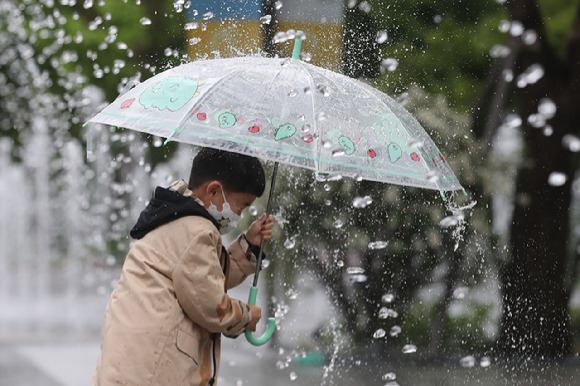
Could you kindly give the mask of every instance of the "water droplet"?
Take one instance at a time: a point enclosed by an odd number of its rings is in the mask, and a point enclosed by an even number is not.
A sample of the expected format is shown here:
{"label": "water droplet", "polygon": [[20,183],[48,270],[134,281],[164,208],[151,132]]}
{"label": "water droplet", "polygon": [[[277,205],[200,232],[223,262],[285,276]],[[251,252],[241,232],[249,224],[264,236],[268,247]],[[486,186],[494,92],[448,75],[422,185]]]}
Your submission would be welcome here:
{"label": "water droplet", "polygon": [[511,22],[506,20],[502,20],[499,24],[499,31],[503,33],[507,33],[510,30],[511,26]]}
{"label": "water droplet", "polygon": [[194,37],[188,40],[188,42],[189,45],[194,45],[199,43],[200,41],[201,43],[201,38],[197,37]]}
{"label": "water droplet", "polygon": [[344,156],[346,154],[344,150],[342,149],[337,149],[332,151],[332,156],[335,157]]}
{"label": "water droplet", "polygon": [[379,310],[378,317],[380,319],[394,318],[398,317],[398,312],[392,309],[385,307],[383,307]]}
{"label": "water droplet", "polygon": [[258,213],[258,209],[254,206],[253,205],[249,207],[249,212],[252,216],[256,216]]}
{"label": "water droplet", "polygon": [[399,64],[398,60],[394,58],[388,58],[381,61],[380,70],[383,73],[387,71],[389,72],[393,72],[398,68],[398,64]]}
{"label": "water droplet", "polygon": [[305,61],[306,62],[310,62],[312,59],[312,54],[307,52],[301,52],[300,55],[301,60]]}
{"label": "water droplet", "polygon": [[333,226],[338,229],[343,227],[344,223],[342,220],[338,219],[339,220],[334,221]]}
{"label": "water droplet", "polygon": [[296,97],[298,93],[297,92],[295,89],[293,89],[289,91],[287,95],[289,96],[287,97]]}
{"label": "water droplet", "polygon": [[269,267],[270,265],[270,260],[265,259],[263,260],[262,261],[262,267],[265,269]]}
{"label": "water droplet", "polygon": [[329,184],[325,184],[323,187],[323,188],[325,191],[329,191],[331,190],[331,186]]}
{"label": "water droplet", "polygon": [[270,24],[270,23],[272,19],[272,15],[267,15],[260,17],[260,20],[261,24]]}
{"label": "water droplet", "polygon": [[387,293],[389,294],[384,294],[382,297],[382,302],[388,304],[392,303],[394,300],[395,296],[393,294]]}
{"label": "water droplet", "polygon": [[538,35],[537,35],[536,31],[532,30],[526,30],[522,35],[522,41],[527,45],[533,45],[537,40]]}
{"label": "water droplet", "polygon": [[206,21],[212,19],[214,16],[213,12],[208,12],[204,14],[203,13],[202,20]]}
{"label": "water droplet", "polygon": [[507,128],[516,128],[522,125],[522,119],[516,114],[511,113],[513,114],[508,114],[504,120],[503,125]]}
{"label": "water droplet", "polygon": [[348,0],[347,6],[349,9],[353,9],[356,5],[358,0]]}
{"label": "water droplet", "polygon": [[549,175],[548,180],[548,184],[555,187],[562,186],[566,183],[567,179],[567,175],[561,172],[553,172]]}
{"label": "water droplet", "polygon": [[407,344],[402,348],[402,352],[405,354],[415,353],[417,351],[417,347],[415,345],[411,344]]}
{"label": "water droplet", "polygon": [[574,152],[580,152],[580,138],[574,135],[570,134],[567,134],[563,136],[562,141],[563,146],[567,148],[569,151]]}
{"label": "water droplet", "polygon": [[545,136],[551,136],[553,134],[553,130],[552,126],[548,125],[547,124],[544,128],[543,133]]}
{"label": "water droplet", "polygon": [[303,91],[305,95],[309,95],[311,92],[311,88],[308,86],[306,86]]}
{"label": "water droplet", "polygon": [[427,179],[428,182],[434,183],[438,181],[440,177],[440,172],[436,170],[431,170],[428,174],[426,179]]}
{"label": "water droplet", "polygon": [[533,127],[538,128],[545,126],[546,122],[546,121],[545,117],[540,114],[531,114],[527,119],[528,123]]}
{"label": "water droplet", "polygon": [[523,73],[518,76],[516,83],[519,88],[523,88],[530,84],[534,84],[538,81],[543,77],[545,72],[543,68],[540,64],[533,64],[527,68]]}
{"label": "water droplet", "polygon": [[443,228],[448,228],[456,226],[459,222],[460,221],[458,217],[454,215],[450,216],[448,216],[439,221],[439,226]]}
{"label": "water droplet", "polygon": [[373,334],[373,338],[376,339],[384,338],[386,334],[386,332],[383,328],[376,330]]}
{"label": "water droplet", "polygon": [[475,361],[476,363],[475,357],[471,355],[469,355],[460,359],[460,365],[463,367],[470,368],[475,366]]}
{"label": "water droplet", "polygon": [[401,386],[395,381],[389,381],[391,382],[387,382],[384,386]]}
{"label": "water droplet", "polygon": [[348,275],[355,275],[362,274],[366,271],[363,268],[359,267],[348,267],[346,271]]}
{"label": "water droplet", "polygon": [[293,289],[290,289],[286,291],[285,294],[289,299],[294,300],[298,298],[298,292]]}
{"label": "water droplet", "polygon": [[295,246],[295,240],[292,238],[288,238],[290,239],[286,239],[286,241],[284,243],[284,247],[287,249],[293,249]]}
{"label": "water droplet", "polygon": [[556,104],[550,99],[548,98],[541,98],[538,104],[538,111],[545,119],[549,119],[553,117],[556,114],[557,108]]}
{"label": "water droplet", "polygon": [[316,87],[317,92],[321,93],[323,96],[328,97],[329,95],[328,89],[327,89],[326,85],[320,84],[319,83]]}
{"label": "water droplet", "polygon": [[461,286],[454,289],[453,293],[453,297],[458,300],[461,300],[465,298],[469,291],[469,288],[464,286]]}
{"label": "water droplet", "polygon": [[387,373],[382,376],[382,380],[385,381],[392,381],[396,379],[396,374],[392,372],[388,373]]}
{"label": "water droplet", "polygon": [[371,5],[366,1],[362,1],[359,5],[359,9],[363,12],[365,13],[369,13],[371,10]]}
{"label": "water droplet", "polygon": [[88,9],[93,7],[93,0],[85,0],[83,6],[84,9]]}
{"label": "water droplet", "polygon": [[399,335],[402,331],[401,327],[397,325],[391,327],[389,334],[391,337],[395,337]]}
{"label": "water droplet", "polygon": [[408,146],[413,147],[415,147],[420,148],[424,146],[424,141],[419,139],[412,139],[408,142]]}
{"label": "water droplet", "polygon": [[387,31],[382,30],[377,33],[376,43],[377,42],[378,44],[382,44],[386,42],[388,38],[388,36]]}
{"label": "water droplet", "polygon": [[508,56],[511,52],[510,48],[504,45],[499,44],[495,44],[490,50],[490,56],[494,58],[504,58]]}
{"label": "water droplet", "polygon": [[327,115],[325,112],[319,112],[318,114],[317,112],[316,119],[317,121],[321,121],[326,120],[328,116]]}
{"label": "water droplet", "polygon": [[328,181],[339,181],[343,179],[343,176],[340,174],[335,174],[333,175],[328,177],[327,180]]}
{"label": "water droplet", "polygon": [[481,358],[480,362],[480,366],[484,368],[486,368],[490,366],[491,364],[491,358],[487,356],[485,356]]}
{"label": "water droplet", "polygon": [[140,24],[145,25],[151,25],[152,23],[152,22],[149,18],[145,17],[142,17],[140,20]]}
{"label": "water droplet", "polygon": [[336,265],[340,268],[342,268],[344,265],[344,261],[342,260],[338,260],[336,263]]}
{"label": "water droplet", "polygon": [[365,208],[370,205],[373,201],[371,197],[370,196],[358,197],[357,195],[353,201],[353,207],[358,208]]}
{"label": "water droplet", "polygon": [[274,3],[274,7],[276,10],[280,10],[283,6],[283,5],[282,1],[277,1]]}
{"label": "water droplet", "polygon": [[513,81],[514,75],[513,76],[513,71],[510,69],[504,69],[502,73],[502,75],[505,81],[508,82],[509,82]]}
{"label": "water droplet", "polygon": [[524,31],[524,27],[522,23],[520,21],[516,20],[515,20],[511,22],[511,24],[509,30],[510,35],[517,37],[522,35]]}
{"label": "water droplet", "polygon": [[187,31],[193,30],[199,28],[199,23],[194,21],[190,22],[189,22],[184,25],[184,29]]}
{"label": "water droplet", "polygon": [[368,244],[368,248],[372,250],[384,249],[385,248],[388,246],[388,241],[373,241]]}
{"label": "water droplet", "polygon": [[297,374],[295,372],[291,372],[289,376],[291,381],[295,381],[297,378]]}

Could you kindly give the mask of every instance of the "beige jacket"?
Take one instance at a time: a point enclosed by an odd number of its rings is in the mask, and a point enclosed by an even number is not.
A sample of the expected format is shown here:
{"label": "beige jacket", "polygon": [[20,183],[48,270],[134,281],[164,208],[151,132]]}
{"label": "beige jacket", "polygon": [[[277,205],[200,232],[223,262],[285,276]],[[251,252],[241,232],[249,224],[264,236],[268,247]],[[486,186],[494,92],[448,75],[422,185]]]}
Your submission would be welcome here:
{"label": "beige jacket", "polygon": [[[220,233],[210,220],[199,216],[187,216],[167,223],[148,233],[134,244],[128,254],[118,283],[112,294],[106,310],[102,334],[101,348],[92,385],[208,385],[212,378],[217,381],[220,356],[220,335],[237,336],[245,330],[251,318],[247,304],[229,297],[226,291],[242,282],[246,277],[255,272],[255,263],[251,263],[245,255],[249,245],[240,237],[227,248],[223,248]],[[183,195],[192,195],[181,183],[178,187]]]}

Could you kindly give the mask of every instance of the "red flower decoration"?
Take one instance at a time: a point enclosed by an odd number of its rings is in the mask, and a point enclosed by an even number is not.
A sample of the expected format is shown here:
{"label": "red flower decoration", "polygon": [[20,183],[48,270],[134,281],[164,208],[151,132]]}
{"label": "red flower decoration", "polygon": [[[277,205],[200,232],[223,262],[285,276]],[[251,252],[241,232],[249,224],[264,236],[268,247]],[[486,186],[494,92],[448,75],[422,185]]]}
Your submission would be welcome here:
{"label": "red flower decoration", "polygon": [[130,98],[132,99],[125,100],[121,105],[121,109],[125,109],[130,107],[135,100],[135,98]]}

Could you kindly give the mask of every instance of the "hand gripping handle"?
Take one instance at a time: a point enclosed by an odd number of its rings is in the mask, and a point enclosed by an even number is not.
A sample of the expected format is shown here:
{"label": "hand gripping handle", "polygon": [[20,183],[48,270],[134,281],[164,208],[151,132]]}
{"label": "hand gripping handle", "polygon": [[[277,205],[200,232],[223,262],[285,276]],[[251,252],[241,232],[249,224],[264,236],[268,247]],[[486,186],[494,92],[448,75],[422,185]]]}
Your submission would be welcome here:
{"label": "hand gripping handle", "polygon": [[[254,337],[249,329],[245,331],[245,335],[248,342],[256,346],[260,346],[266,343],[270,339],[273,334],[275,330],[275,318],[271,317],[268,320],[266,332],[260,337]],[[258,288],[253,285],[250,290],[249,301],[248,299],[248,304],[255,305],[256,301]]]}

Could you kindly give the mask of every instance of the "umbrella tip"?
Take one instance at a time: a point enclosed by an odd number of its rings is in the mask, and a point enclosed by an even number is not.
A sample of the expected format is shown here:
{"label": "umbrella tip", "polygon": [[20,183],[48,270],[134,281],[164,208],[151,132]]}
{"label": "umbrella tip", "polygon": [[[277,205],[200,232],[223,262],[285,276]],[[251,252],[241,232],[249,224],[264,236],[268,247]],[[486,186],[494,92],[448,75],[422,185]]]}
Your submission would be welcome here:
{"label": "umbrella tip", "polygon": [[295,59],[299,59],[300,57],[301,45],[303,38],[304,40],[304,35],[303,31],[296,31],[294,42],[294,45],[292,54],[292,58]]}

